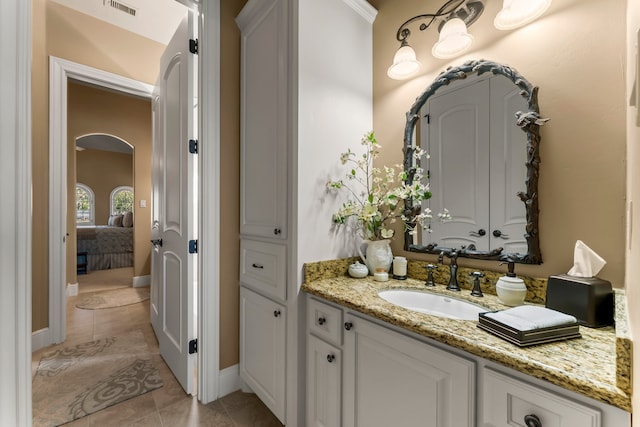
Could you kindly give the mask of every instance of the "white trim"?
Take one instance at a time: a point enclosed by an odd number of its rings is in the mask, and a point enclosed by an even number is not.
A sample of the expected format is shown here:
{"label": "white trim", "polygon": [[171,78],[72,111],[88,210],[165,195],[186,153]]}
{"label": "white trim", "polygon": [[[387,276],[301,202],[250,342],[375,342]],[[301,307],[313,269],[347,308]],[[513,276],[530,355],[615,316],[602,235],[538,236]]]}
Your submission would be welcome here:
{"label": "white trim", "polygon": [[67,286],[67,293],[66,291],[67,297],[70,297],[77,296],[79,292],[79,283],[68,283]]}
{"label": "white trim", "polygon": [[1,0],[0,5],[0,49],[3,59],[0,69],[0,166],[0,189],[3,199],[3,206],[12,207],[0,210],[0,269],[2,276],[0,287],[0,340],[3,346],[0,359],[0,425],[31,426],[32,419],[31,404],[31,264],[32,255],[31,194],[32,189],[31,172],[31,2],[20,0]]}
{"label": "white trim", "polygon": [[366,20],[369,24],[373,24],[378,13],[377,9],[365,0],[343,0],[347,5],[353,9]]}
{"label": "white trim", "polygon": [[49,345],[48,341],[49,333],[48,328],[44,328],[37,331],[31,332],[31,348],[32,352],[39,350]]}
{"label": "white trim", "polygon": [[150,286],[151,282],[151,277],[150,275],[146,275],[144,276],[134,276],[133,279],[133,283],[132,287],[136,288],[139,287]]}
{"label": "white trim", "polygon": [[222,397],[241,389],[241,380],[239,374],[239,364],[236,364],[221,370],[219,376],[219,397]]}
{"label": "white trim", "polygon": [[220,229],[220,98],[220,0],[206,0],[201,3],[201,12],[199,54],[199,116],[198,120],[201,142],[198,157],[200,211],[198,215],[199,219],[199,240],[198,244],[199,258],[207,262],[199,262],[198,293],[198,368],[199,378],[197,383],[199,400],[204,404],[217,400],[220,394],[219,346],[220,308],[219,310],[220,279],[219,275]]}

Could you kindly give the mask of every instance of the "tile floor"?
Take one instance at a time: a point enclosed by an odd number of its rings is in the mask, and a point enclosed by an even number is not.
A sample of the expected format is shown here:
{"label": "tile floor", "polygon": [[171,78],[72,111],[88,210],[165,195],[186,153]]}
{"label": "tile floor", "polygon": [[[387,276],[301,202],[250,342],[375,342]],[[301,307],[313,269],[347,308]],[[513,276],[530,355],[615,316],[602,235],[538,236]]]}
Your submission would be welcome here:
{"label": "tile floor", "polygon": [[[64,425],[75,427],[106,427],[110,426],[153,427],[189,427],[204,426],[227,427],[247,427],[251,426],[278,427],[283,426],[255,395],[238,391],[206,405],[199,403],[197,399],[184,393],[184,392],[159,354],[158,344],[149,321],[149,301],[117,308],[98,310],[83,310],[75,307],[76,296],[67,299],[67,340],[58,347],[63,347],[138,329],[144,333],[147,344],[152,354],[154,364],[159,371],[164,383],[163,387]],[[133,269],[119,269],[93,272],[79,276],[79,293],[130,286]],[[42,354],[57,347],[51,347],[32,353],[32,372],[35,373]]]}

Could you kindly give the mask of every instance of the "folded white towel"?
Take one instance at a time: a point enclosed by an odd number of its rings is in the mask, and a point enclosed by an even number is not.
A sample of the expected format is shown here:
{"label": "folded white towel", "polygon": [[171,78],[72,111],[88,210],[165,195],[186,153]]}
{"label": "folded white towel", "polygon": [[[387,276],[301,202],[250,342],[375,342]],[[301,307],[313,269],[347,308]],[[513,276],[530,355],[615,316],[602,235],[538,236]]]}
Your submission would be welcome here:
{"label": "folded white towel", "polygon": [[485,316],[493,319],[518,330],[525,331],[541,328],[556,326],[575,323],[577,321],[575,317],[541,306],[524,305],[497,312],[486,313]]}

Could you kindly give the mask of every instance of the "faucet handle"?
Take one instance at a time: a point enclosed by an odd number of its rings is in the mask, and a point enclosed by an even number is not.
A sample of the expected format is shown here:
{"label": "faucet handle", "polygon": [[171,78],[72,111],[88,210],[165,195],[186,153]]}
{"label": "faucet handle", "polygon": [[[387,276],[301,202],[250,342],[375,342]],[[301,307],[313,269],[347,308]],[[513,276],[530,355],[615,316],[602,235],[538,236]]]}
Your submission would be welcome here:
{"label": "faucet handle", "polygon": [[480,285],[480,278],[485,277],[484,273],[477,271],[475,271],[469,274],[469,275],[474,277],[474,283],[473,288],[471,294],[473,296],[479,297],[483,297],[483,294]]}
{"label": "faucet handle", "polygon": [[428,270],[427,282],[426,280],[425,286],[430,287],[434,287],[435,285],[433,277],[433,270],[437,270],[439,266],[432,264],[428,264],[424,267]]}

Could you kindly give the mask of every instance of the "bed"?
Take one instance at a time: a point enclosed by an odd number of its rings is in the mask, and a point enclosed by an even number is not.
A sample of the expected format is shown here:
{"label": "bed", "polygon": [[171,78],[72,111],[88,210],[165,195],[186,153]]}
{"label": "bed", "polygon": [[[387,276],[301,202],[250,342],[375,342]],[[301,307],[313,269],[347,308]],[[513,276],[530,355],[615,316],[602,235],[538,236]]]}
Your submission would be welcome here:
{"label": "bed", "polygon": [[87,253],[87,267],[89,271],[96,270],[101,270],[133,266],[133,227],[103,226],[77,226],[77,253]]}

